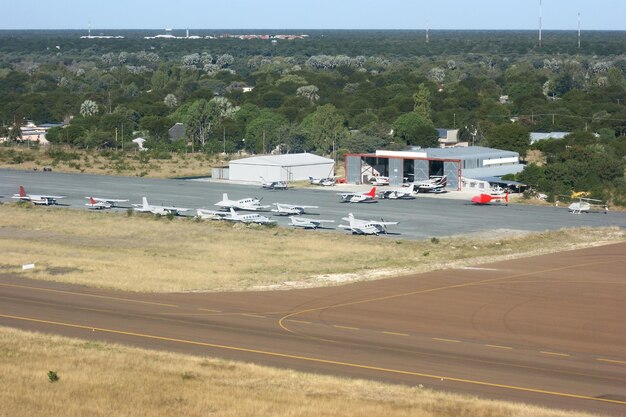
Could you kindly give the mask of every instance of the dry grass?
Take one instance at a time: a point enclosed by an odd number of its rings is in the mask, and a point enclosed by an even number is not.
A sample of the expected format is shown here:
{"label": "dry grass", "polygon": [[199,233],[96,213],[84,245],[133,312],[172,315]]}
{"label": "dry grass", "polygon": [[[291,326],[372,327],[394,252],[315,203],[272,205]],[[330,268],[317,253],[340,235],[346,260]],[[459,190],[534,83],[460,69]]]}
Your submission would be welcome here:
{"label": "dry grass", "polygon": [[[5,219],[0,225],[0,273],[12,273],[31,278],[81,284],[89,286],[144,292],[212,291],[322,286],[412,272],[418,272],[506,259],[624,240],[626,233],[618,228],[570,230],[532,234],[524,234],[495,231],[483,237],[439,239],[428,241],[412,241],[353,236],[336,233],[312,233],[308,231],[212,222],[198,222],[188,219],[169,220],[148,215],[128,216],[124,213],[99,213],[76,210],[5,204],[0,207],[0,217]],[[21,271],[21,264],[36,263],[35,270]]]}
{"label": "dry grass", "polygon": [[[309,374],[229,361],[150,351],[105,343],[42,335],[0,327],[0,378],[3,388],[0,392],[0,416],[32,417],[46,415],[71,417],[86,416],[191,416],[327,416],[500,417],[584,417],[590,414],[550,410],[532,406],[484,400],[471,397],[433,392],[425,388],[397,386],[367,381]],[[52,369],[59,377],[58,382],[50,383],[47,374]]]}

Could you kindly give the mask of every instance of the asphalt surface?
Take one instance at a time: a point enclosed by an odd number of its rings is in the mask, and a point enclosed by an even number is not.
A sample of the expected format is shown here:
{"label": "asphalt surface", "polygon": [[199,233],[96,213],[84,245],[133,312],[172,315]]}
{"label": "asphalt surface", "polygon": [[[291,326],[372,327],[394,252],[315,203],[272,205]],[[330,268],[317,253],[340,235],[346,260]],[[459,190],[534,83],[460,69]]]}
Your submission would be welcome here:
{"label": "asphalt surface", "polygon": [[626,243],[606,246],[484,265],[329,288],[255,293],[130,294],[48,282],[38,282],[0,273],[0,325],[187,353],[223,357],[307,371],[373,379],[481,396],[487,398],[513,400],[552,407],[626,416],[626,273]]}
{"label": "asphalt surface", "polygon": [[[266,206],[276,202],[291,204],[314,205],[320,206],[304,216],[335,221],[334,226],[348,223],[340,220],[351,212],[358,218],[372,220],[399,221],[400,225],[388,227],[391,238],[418,239],[484,232],[496,229],[507,229],[527,231],[538,231],[587,226],[591,227],[610,226],[626,227],[626,213],[615,212],[603,213],[569,214],[565,207],[545,207],[516,204],[508,205],[498,204],[479,206],[469,204],[469,199],[459,200],[430,195],[420,195],[414,200],[379,200],[374,203],[341,203],[338,187],[324,187],[278,191],[261,189],[260,185],[241,185],[219,182],[208,182],[184,180],[164,180],[133,177],[119,177],[35,171],[0,170],[0,191],[1,201],[12,201],[11,196],[18,192],[18,185],[24,185],[27,193],[38,194],[67,195],[65,199],[59,200],[59,208],[64,206],[85,209],[86,196],[122,199],[129,199],[128,207],[133,203],[140,204],[142,196],[146,196],[151,204],[170,205],[194,209],[187,214],[194,215],[197,208],[218,209],[214,204],[222,199],[222,193],[227,193],[230,199],[239,199],[258,196]],[[290,222],[287,216],[273,216],[281,226]],[[332,228],[314,232],[333,232],[348,233],[344,230]]]}

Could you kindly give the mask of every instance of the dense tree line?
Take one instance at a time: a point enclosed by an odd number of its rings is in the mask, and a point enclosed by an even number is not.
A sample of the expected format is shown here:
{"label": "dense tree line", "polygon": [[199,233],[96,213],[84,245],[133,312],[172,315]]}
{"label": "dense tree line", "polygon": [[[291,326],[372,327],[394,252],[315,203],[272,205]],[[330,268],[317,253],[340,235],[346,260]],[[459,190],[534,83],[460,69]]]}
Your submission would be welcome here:
{"label": "dense tree line", "polygon": [[[369,152],[379,148],[400,149],[408,145],[425,147],[437,145],[436,127],[460,128],[462,138],[474,144],[513,150],[525,155],[530,146],[529,131],[558,131],[577,132],[566,140],[537,145],[548,158],[545,166],[532,166],[522,175],[529,183],[553,193],[565,193],[566,189],[588,188],[599,194],[617,190],[623,182],[624,135],[626,131],[626,59],[621,32],[584,32],[582,48],[577,47],[574,33],[547,32],[541,49],[536,45],[534,32],[435,31],[427,44],[421,31],[312,31],[307,39],[284,41],[221,39],[179,40],[143,39],[140,32],[124,32],[125,39],[78,39],[79,32],[4,32],[0,33],[0,125],[16,139],[14,126],[27,118],[37,123],[66,121],[67,127],[50,129],[50,141],[85,148],[118,148],[140,134],[148,139],[147,147],[163,150],[186,149],[211,153],[244,150],[253,153],[310,151],[320,153]],[[174,143],[168,139],[168,129],[177,122],[185,124],[185,139]],[[584,163],[593,162],[595,169],[581,170]],[[599,139],[590,132],[602,132]]]}

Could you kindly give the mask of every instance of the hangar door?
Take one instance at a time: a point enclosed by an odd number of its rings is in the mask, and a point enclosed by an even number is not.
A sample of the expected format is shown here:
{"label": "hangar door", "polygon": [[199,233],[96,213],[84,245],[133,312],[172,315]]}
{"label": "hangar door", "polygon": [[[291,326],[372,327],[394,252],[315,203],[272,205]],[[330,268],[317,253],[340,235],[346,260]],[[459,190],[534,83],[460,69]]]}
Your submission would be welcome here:
{"label": "hangar door", "polygon": [[447,177],[447,188],[459,190],[460,182],[460,162],[456,161],[444,161],[444,173]]}
{"label": "hangar door", "polygon": [[353,184],[361,184],[361,156],[345,156],[346,170],[346,182]]}
{"label": "hangar door", "polygon": [[429,160],[414,160],[414,181],[421,181],[429,179]]}
{"label": "hangar door", "polygon": [[403,181],[403,170],[404,160],[397,158],[389,158],[389,182],[391,186],[398,186],[402,185]]}

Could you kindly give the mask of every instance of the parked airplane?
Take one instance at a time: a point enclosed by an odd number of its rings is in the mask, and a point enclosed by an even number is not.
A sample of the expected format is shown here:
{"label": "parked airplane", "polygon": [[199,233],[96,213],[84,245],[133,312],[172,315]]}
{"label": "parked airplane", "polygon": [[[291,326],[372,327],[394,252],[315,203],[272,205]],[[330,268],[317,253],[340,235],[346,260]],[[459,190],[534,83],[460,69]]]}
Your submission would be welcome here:
{"label": "parked airplane", "polygon": [[123,202],[128,202],[129,200],[114,199],[110,199],[94,197],[84,197],[90,200],[89,203],[84,204],[91,209],[107,209],[117,207],[117,204]]}
{"label": "parked airplane", "polygon": [[499,195],[481,194],[472,198],[471,201],[473,204],[482,205],[490,204],[492,202],[499,202],[504,200],[508,206],[509,198],[509,194],[507,193],[504,195]]}
{"label": "parked airplane", "polygon": [[378,197],[382,199],[415,199],[412,190],[404,188],[405,189],[387,190],[378,193]]}
{"label": "parked airplane", "polygon": [[142,200],[142,204],[132,204],[134,210],[138,212],[149,212],[154,214],[165,215],[171,214],[178,215],[189,210],[188,208],[183,208],[171,206],[167,206],[151,205],[148,202],[146,197],[144,196]]}
{"label": "parked airplane", "polygon": [[229,221],[246,223],[267,224],[274,223],[277,221],[272,220],[265,216],[261,215],[257,213],[241,214],[237,213],[231,206],[230,213],[223,218]]}
{"label": "parked airplane", "polygon": [[228,209],[233,208],[240,210],[247,210],[254,211],[267,209],[271,206],[262,206],[259,199],[255,198],[246,198],[238,200],[229,200],[227,193],[223,193],[223,197],[221,201],[214,204],[224,209]]}
{"label": "parked airplane", "polygon": [[66,198],[66,196],[42,195],[27,194],[23,186],[19,186],[19,193],[12,196],[12,198],[18,199],[22,201],[29,201],[37,205],[56,205],[58,199]]}
{"label": "parked airplane", "polygon": [[197,214],[197,217],[201,219],[208,220],[221,220],[230,215],[230,213],[228,212],[203,209],[198,209],[196,210]]}
{"label": "parked airplane", "polygon": [[441,193],[445,192],[445,188],[447,184],[447,178],[444,174],[444,176],[432,176],[427,180],[421,181],[417,181],[412,184],[413,191],[416,193],[422,193],[426,192],[437,193]]}
{"label": "parked airplane", "polygon": [[297,205],[274,203],[277,209],[272,209],[271,211],[280,215],[300,215],[305,213],[306,209],[314,209],[319,208],[319,206]]}
{"label": "parked airplane", "polygon": [[363,220],[354,218],[353,214],[350,212],[347,218],[343,218],[341,219],[350,223],[347,225],[340,225],[337,227],[344,229],[350,230],[353,234],[372,235],[379,235],[380,233],[387,234],[387,226],[393,225],[397,225],[399,222],[391,222],[368,220]]}
{"label": "parked airplane", "polygon": [[262,182],[262,188],[266,189],[275,190],[287,190],[288,186],[287,182],[283,181],[265,181],[262,176],[261,178]]}
{"label": "parked airplane", "polygon": [[290,216],[291,221],[292,222],[288,224],[295,227],[300,227],[306,229],[316,229],[321,227],[323,228],[322,224],[329,223],[334,223],[334,220],[323,220],[306,218],[302,217]]}
{"label": "parked airplane", "polygon": [[358,202],[373,202],[376,196],[376,187],[374,187],[367,193],[336,193],[342,197],[341,202],[360,203]]}
{"label": "parked airplane", "polygon": [[336,180],[333,178],[321,178],[317,179],[310,176],[309,177],[310,184],[314,185],[325,186],[333,186],[336,184]]}

